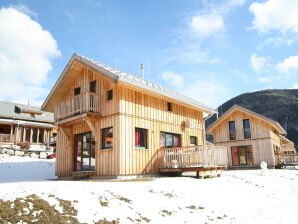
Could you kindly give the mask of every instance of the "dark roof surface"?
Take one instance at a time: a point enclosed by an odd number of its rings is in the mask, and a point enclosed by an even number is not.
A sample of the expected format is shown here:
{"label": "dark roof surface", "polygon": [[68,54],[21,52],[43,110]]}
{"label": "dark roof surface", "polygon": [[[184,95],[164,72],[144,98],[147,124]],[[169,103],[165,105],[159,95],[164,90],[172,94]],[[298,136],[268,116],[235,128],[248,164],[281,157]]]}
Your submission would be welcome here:
{"label": "dark roof surface", "polygon": [[[54,123],[54,114],[49,112],[41,111],[40,107],[33,106],[29,105],[14,103],[10,102],[0,101],[0,117],[10,118],[14,118],[16,119],[32,121],[41,122]],[[32,115],[28,113],[21,113],[22,110],[25,111],[35,112],[36,113],[34,117],[30,116]]]}

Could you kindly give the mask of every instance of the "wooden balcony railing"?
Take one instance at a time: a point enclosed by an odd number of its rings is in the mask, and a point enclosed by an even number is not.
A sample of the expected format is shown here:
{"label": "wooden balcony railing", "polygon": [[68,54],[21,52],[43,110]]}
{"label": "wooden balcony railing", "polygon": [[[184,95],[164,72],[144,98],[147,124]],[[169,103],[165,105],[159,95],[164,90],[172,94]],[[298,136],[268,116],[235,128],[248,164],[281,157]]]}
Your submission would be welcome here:
{"label": "wooden balcony railing", "polygon": [[14,142],[14,135],[12,134],[1,134],[0,132],[0,142]]}
{"label": "wooden balcony railing", "polygon": [[99,102],[98,97],[99,96],[94,93],[87,92],[79,95],[74,96],[58,104],[54,107],[55,121],[57,121],[65,119],[76,115],[85,113],[89,112],[94,113],[99,113]]}
{"label": "wooden balcony railing", "polygon": [[285,154],[280,156],[280,161],[279,161],[280,163],[293,164],[298,164],[298,154],[296,153],[292,153],[294,154]]}
{"label": "wooden balcony railing", "polygon": [[182,147],[172,148],[163,148],[159,150],[159,157],[160,165],[159,163],[160,168],[176,168],[195,167],[228,166],[227,147],[221,146],[205,145],[203,146]]}

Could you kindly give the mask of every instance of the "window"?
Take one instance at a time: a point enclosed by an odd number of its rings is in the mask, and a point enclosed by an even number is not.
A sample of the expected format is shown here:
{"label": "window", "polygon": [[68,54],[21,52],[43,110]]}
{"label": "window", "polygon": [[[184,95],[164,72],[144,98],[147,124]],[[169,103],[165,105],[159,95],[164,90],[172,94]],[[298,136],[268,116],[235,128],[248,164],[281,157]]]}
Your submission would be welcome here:
{"label": "window", "polygon": [[113,99],[113,90],[109,90],[107,93],[107,99],[108,101]]}
{"label": "window", "polygon": [[167,103],[167,111],[172,112],[172,103],[168,102]]}
{"label": "window", "polygon": [[243,121],[243,125],[244,137],[245,139],[250,138],[251,138],[250,123],[249,119],[244,119]]}
{"label": "window", "polygon": [[135,128],[135,147],[140,148],[147,148],[147,136],[148,132],[147,129],[137,128]]}
{"label": "window", "polygon": [[113,127],[109,127],[109,128],[102,129],[102,149],[106,149],[114,147],[113,146]]}
{"label": "window", "polygon": [[74,89],[74,95],[79,95],[80,93],[81,88],[79,87],[78,87]]}
{"label": "window", "polygon": [[37,137],[38,129],[37,128],[33,128],[32,141],[33,143],[37,143]]}
{"label": "window", "polygon": [[90,92],[95,93],[96,93],[96,81],[92,81],[91,83],[90,81],[89,90]]}
{"label": "window", "polygon": [[192,146],[196,146],[197,144],[197,137],[195,136],[190,136],[190,145]]}
{"label": "window", "polygon": [[31,134],[31,129],[29,128],[25,128],[25,140],[26,142],[30,142]]}
{"label": "window", "polygon": [[231,148],[232,158],[232,166],[247,165],[253,165],[253,153],[252,146],[234,146]]}
{"label": "window", "polygon": [[44,129],[39,129],[39,138],[38,142],[40,143],[44,143]]}
{"label": "window", "polygon": [[160,147],[163,148],[168,148],[181,147],[180,135],[179,134],[175,134],[162,132],[160,134]]}
{"label": "window", "polygon": [[235,121],[229,121],[229,132],[230,140],[236,140],[235,124]]}

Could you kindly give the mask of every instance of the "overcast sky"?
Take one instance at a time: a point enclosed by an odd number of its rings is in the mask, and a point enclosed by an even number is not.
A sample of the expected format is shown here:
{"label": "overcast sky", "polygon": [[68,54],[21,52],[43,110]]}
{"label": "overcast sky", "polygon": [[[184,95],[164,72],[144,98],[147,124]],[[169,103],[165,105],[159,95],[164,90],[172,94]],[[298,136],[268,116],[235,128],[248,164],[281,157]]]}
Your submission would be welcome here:
{"label": "overcast sky", "polygon": [[140,64],[145,63],[145,78],[185,94],[214,108],[223,103],[230,98],[242,93],[271,88],[298,88],[298,0],[224,0],[220,1],[178,0],[112,0],[97,1],[93,0],[39,1],[23,1],[0,0],[0,99],[5,100],[26,103],[30,100],[31,104],[41,105],[73,53],[75,52],[136,75],[140,75]]}

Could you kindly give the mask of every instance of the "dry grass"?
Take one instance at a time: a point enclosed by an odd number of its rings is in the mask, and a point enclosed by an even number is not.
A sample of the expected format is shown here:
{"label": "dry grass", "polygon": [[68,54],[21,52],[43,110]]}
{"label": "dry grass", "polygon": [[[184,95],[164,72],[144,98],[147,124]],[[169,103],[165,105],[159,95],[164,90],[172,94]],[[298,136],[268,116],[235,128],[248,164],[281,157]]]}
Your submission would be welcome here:
{"label": "dry grass", "polygon": [[76,217],[77,212],[72,205],[70,201],[58,199],[60,207],[64,208],[63,209],[63,213],[59,213],[56,209],[47,202],[36,195],[32,194],[24,198],[17,198],[13,201],[8,201],[0,200],[0,223],[19,223],[17,222],[26,223],[79,223]]}

